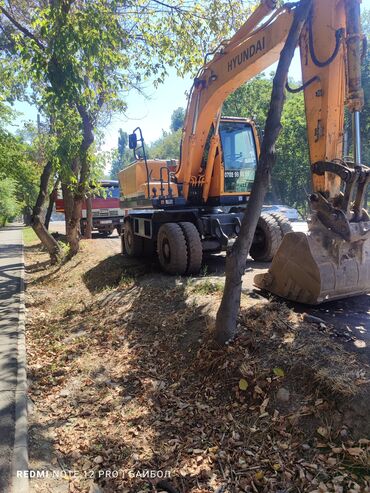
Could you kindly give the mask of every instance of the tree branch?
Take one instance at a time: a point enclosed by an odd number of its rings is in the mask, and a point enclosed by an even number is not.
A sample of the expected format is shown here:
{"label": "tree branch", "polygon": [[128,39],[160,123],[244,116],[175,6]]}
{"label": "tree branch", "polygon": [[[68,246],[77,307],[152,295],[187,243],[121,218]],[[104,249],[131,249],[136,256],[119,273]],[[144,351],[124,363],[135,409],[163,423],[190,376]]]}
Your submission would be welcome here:
{"label": "tree branch", "polygon": [[13,16],[2,7],[0,7],[0,11],[4,14],[13,25],[26,36],[33,40],[41,50],[45,50],[46,48],[35,36],[35,35],[26,28],[19,23]]}
{"label": "tree branch", "polygon": [[166,3],[162,2],[158,0],[152,0],[153,2],[163,6],[167,8],[177,10],[181,10],[181,8],[177,6],[173,5],[170,5]]}

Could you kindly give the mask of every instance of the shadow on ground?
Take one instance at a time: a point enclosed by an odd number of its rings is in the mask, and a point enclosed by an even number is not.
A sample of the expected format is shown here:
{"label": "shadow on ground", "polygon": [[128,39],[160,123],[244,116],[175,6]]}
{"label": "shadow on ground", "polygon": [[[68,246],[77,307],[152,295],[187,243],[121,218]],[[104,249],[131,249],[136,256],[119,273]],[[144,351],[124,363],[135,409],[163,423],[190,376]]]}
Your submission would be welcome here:
{"label": "shadow on ground", "polygon": [[[30,373],[32,391],[38,400],[47,399],[46,421],[37,423],[33,429],[35,440],[45,444],[45,450],[36,450],[40,461],[56,457],[67,468],[79,471],[93,471],[97,480],[98,470],[119,470],[124,475],[113,481],[103,477],[98,481],[106,493],[113,493],[124,488],[131,493],[147,490],[148,480],[129,476],[140,471],[170,471],[172,484],[182,493],[201,487],[214,491],[213,484],[226,485],[231,493],[239,492],[239,476],[233,472],[233,468],[249,481],[254,481],[257,463],[271,483],[261,483],[259,491],[308,491],[309,486],[292,463],[297,459],[316,464],[315,434],[319,427],[340,426],[343,419],[356,420],[364,410],[357,408],[357,416],[335,408],[331,384],[350,393],[358,365],[337,345],[329,328],[323,337],[317,327],[307,327],[300,320],[294,327],[283,304],[272,302],[246,312],[240,319],[241,328],[240,337],[226,349],[214,349],[210,343],[208,305],[218,301],[215,295],[204,296],[204,302],[195,302],[189,295],[188,280],[164,275],[153,261],[134,260],[121,255],[114,255],[104,259],[83,274],[83,281],[91,293],[96,295],[90,305],[38,327],[39,352],[46,355],[43,364],[35,365]],[[337,350],[344,368],[354,368],[351,378],[340,380],[333,370]],[[225,259],[221,257],[210,262],[207,273],[221,277]],[[290,402],[279,406],[275,394],[283,384],[291,394]],[[277,463],[292,470],[291,478],[286,477],[271,466]],[[249,388],[243,394],[237,385],[242,375],[248,380]],[[277,377],[271,370],[276,367],[285,369],[286,377]],[[308,447],[297,451],[301,439]],[[291,350],[286,349],[286,336],[291,340]],[[85,481],[82,491],[89,491],[89,481]],[[320,366],[311,356],[320,354]],[[294,459],[286,458],[287,454],[297,454]],[[270,419],[278,408],[277,418]],[[324,368],[331,363],[329,374]],[[49,436],[52,429],[55,443]],[[322,473],[330,475],[330,468]],[[239,458],[246,462],[242,467]]]}
{"label": "shadow on ground", "polygon": [[104,289],[116,287],[120,282],[128,282],[146,274],[156,270],[156,264],[150,259],[135,259],[121,254],[117,254],[106,258],[100,262],[95,266],[84,273],[82,277],[85,284],[91,293],[96,293]]}

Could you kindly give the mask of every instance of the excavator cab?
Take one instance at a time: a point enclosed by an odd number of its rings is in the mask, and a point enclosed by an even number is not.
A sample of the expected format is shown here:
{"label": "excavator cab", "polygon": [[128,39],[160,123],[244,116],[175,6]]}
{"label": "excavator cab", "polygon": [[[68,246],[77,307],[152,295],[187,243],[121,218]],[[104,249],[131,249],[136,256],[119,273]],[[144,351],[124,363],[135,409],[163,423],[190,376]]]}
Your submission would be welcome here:
{"label": "excavator cab", "polygon": [[191,183],[189,191],[189,199],[199,203],[201,194],[203,194],[203,204],[210,206],[224,206],[241,205],[246,203],[253,186],[260,148],[257,130],[253,120],[246,118],[221,116],[216,125],[212,125],[210,133],[206,143],[201,166],[202,173],[200,178]]}
{"label": "excavator cab", "polygon": [[250,121],[244,121],[239,119],[223,118],[219,128],[222,152],[222,162],[224,183],[223,190],[223,194],[237,194],[250,192],[253,184],[257,162],[257,143],[253,127]]}

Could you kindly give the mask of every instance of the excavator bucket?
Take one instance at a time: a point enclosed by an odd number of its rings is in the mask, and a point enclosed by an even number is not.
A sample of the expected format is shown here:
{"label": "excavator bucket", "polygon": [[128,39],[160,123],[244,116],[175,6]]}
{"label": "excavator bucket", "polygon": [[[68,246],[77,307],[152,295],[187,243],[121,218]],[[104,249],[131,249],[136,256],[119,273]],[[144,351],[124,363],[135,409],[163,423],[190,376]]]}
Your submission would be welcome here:
{"label": "excavator bucket", "polygon": [[370,292],[370,239],[367,231],[363,231],[362,239],[352,242],[334,238],[325,234],[307,233],[288,233],[284,238],[273,260],[268,273],[255,276],[254,283],[257,287],[289,300],[310,305],[314,305],[329,301],[362,294]]}
{"label": "excavator bucket", "polygon": [[370,292],[370,217],[364,206],[366,190],[370,182],[370,168],[360,165],[352,167],[340,162],[319,162],[312,166],[313,176],[322,176],[327,173],[340,177],[343,184],[343,191],[331,198],[325,193],[318,192],[311,194],[309,198],[311,211],[308,234],[294,232],[286,234],[273,260],[268,273],[255,276],[254,285],[285,299],[311,305]]}

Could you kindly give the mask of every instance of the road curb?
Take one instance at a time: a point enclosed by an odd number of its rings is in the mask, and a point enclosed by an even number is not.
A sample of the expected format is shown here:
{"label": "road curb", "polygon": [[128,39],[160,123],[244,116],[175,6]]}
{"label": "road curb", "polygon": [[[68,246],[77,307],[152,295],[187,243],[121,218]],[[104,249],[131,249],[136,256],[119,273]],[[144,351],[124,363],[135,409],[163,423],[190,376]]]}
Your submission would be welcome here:
{"label": "road curb", "polygon": [[22,267],[20,277],[19,310],[18,332],[17,345],[17,362],[18,366],[17,373],[17,381],[15,401],[15,423],[14,446],[12,461],[12,480],[11,493],[28,493],[29,489],[29,483],[26,472],[28,469],[28,421],[27,398],[26,348],[25,333],[25,282],[24,278],[25,272],[23,235],[23,227],[21,231],[22,236],[21,249],[21,261]]}

